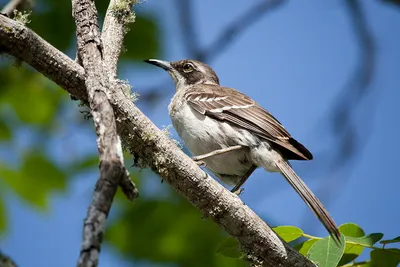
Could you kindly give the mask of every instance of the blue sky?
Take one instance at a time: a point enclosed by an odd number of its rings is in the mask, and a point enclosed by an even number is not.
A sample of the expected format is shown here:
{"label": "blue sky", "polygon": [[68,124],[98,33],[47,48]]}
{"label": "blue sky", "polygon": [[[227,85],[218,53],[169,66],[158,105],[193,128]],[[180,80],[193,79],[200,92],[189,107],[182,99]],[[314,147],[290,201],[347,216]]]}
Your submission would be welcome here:
{"label": "blue sky", "polygon": [[[349,167],[333,171],[323,168],[326,163],[321,156],[334,154],[338,148],[327,123],[329,110],[360,60],[359,48],[352,30],[347,10],[342,1],[291,1],[266,15],[246,31],[238,36],[227,49],[210,63],[219,76],[222,85],[236,88],[255,99],[278,118],[294,137],[306,145],[315,154],[315,160],[308,162],[295,162],[294,167],[327,206],[337,223],[354,222],[362,226],[366,232],[383,232],[388,239],[400,235],[398,224],[400,215],[396,207],[400,200],[397,164],[399,144],[395,138],[400,135],[399,123],[397,119],[400,96],[400,51],[400,9],[371,0],[363,1],[369,25],[377,43],[376,69],[368,97],[354,111],[353,123],[359,130],[358,135],[361,141],[364,135],[368,135],[368,142]],[[6,197],[9,214],[9,232],[0,239],[0,247],[22,266],[70,266],[76,263],[80,247],[82,223],[97,174],[92,173],[73,181],[65,194],[53,195],[49,212],[38,212],[10,195]],[[283,224],[298,225],[315,235],[326,235],[325,231],[293,190],[279,175],[258,170],[245,185],[244,202],[262,216],[266,216]],[[223,28],[256,1],[206,1],[194,0],[195,24],[198,30],[200,46],[209,45]],[[168,96],[152,109],[147,108],[143,111],[160,127],[171,124],[166,112],[168,103],[174,92],[173,83],[165,72],[139,62],[133,67],[123,67],[121,79],[128,78],[134,89],[139,91],[164,82]],[[161,1],[149,0],[139,6],[137,12],[155,12],[158,16],[164,43],[162,59],[172,61],[187,58],[178,24],[174,1]],[[82,152],[96,151],[93,133],[76,133],[71,137],[82,143]],[[101,253],[101,266],[125,266],[107,246]],[[60,140],[55,138],[53,154],[62,158]],[[71,104],[72,112],[77,112],[75,104]],[[330,192],[332,197],[327,199],[325,193]],[[317,190],[322,187],[327,191]]]}

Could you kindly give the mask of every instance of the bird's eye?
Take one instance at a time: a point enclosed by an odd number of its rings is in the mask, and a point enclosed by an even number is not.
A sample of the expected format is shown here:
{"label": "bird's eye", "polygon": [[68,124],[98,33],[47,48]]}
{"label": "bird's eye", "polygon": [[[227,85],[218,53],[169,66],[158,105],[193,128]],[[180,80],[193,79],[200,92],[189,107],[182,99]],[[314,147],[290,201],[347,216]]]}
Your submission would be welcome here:
{"label": "bird's eye", "polygon": [[194,68],[192,64],[190,63],[186,63],[185,65],[184,63],[183,70],[185,73],[192,72]]}

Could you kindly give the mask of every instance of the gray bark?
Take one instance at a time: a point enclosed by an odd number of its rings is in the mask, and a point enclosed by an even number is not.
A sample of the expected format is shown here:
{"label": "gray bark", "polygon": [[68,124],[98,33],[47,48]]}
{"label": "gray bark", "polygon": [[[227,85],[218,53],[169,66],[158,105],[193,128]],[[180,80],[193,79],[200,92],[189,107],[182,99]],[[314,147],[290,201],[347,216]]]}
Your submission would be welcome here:
{"label": "gray bark", "polygon": [[[175,190],[203,212],[205,216],[219,225],[239,241],[243,249],[259,260],[265,266],[275,267],[280,266],[315,266],[283,241],[281,241],[268,225],[262,220],[234,194],[228,191],[203,171],[186,155],[131,102],[117,86],[111,86],[108,98],[116,117],[118,133],[128,146],[136,161],[143,167],[149,167],[163,179],[171,185]],[[88,99],[85,88],[85,82],[84,71],[82,67],[53,47],[27,28],[7,18],[0,16],[0,50],[26,62],[58,84],[76,98],[84,101]]]}
{"label": "gray bark", "polygon": [[95,187],[95,191],[84,222],[82,246],[78,263],[78,266],[82,267],[97,266],[104,231],[107,217],[109,212],[119,183],[125,176],[125,181],[129,179],[127,170],[125,169],[120,138],[117,133],[116,122],[113,109],[109,101],[107,96],[110,91],[110,87],[113,86],[108,77],[108,62],[103,59],[104,51],[99,29],[97,13],[94,1],[86,0],[72,0],[73,15],[75,19],[77,30],[76,29],[79,62],[81,62],[85,70],[86,77],[85,82],[89,103],[97,137],[97,144],[100,160],[100,176]]}

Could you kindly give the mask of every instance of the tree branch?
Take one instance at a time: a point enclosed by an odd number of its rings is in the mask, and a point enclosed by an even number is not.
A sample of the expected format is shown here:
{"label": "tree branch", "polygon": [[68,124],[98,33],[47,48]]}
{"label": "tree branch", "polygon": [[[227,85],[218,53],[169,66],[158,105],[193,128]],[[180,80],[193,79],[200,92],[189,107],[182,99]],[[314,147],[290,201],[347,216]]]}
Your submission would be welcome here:
{"label": "tree branch", "polygon": [[[194,17],[191,11],[192,7],[189,0],[176,0],[176,6],[179,12],[179,24],[181,27],[183,37],[184,45],[188,53],[189,58],[198,60],[204,62],[209,62],[226,50],[228,46],[232,44],[235,39],[263,16],[267,13],[272,11],[281,6],[287,1],[283,0],[264,0],[251,7],[247,10],[238,18],[233,21],[225,27],[208,47],[202,48],[199,47],[197,39],[197,34],[195,28]],[[164,80],[161,84],[140,92],[140,97],[141,101],[154,102],[160,98],[165,96],[166,92],[164,89],[165,82]]]}
{"label": "tree branch", "polygon": [[199,42],[197,33],[196,28],[197,28],[194,24],[194,15],[192,11],[192,0],[175,0],[176,5],[175,5],[178,12],[179,25],[182,31],[182,40],[186,49],[188,54],[193,56],[194,60],[199,51],[200,51],[199,46]]}
{"label": "tree branch", "polygon": [[207,62],[212,58],[219,54],[226,49],[228,45],[232,43],[233,39],[250,27],[254,23],[259,20],[262,16],[280,6],[286,1],[283,0],[265,0],[260,2],[252,7],[226,27],[212,43],[212,44],[204,49],[200,50],[194,55],[196,59],[203,62]]}
{"label": "tree branch", "polygon": [[[167,137],[116,87],[112,87],[112,92],[109,99],[117,118],[117,131],[129,147],[137,163],[142,166],[148,166],[163,179],[169,183],[177,192],[186,198],[209,218],[218,224],[239,241],[244,250],[261,261],[264,266],[295,266],[310,267],[315,265],[302,256],[287,244],[279,239],[269,226],[261,219],[234,194],[228,191],[203,171]],[[80,100],[87,99],[84,84],[83,68],[73,61],[48,44],[21,24],[14,22],[8,18],[0,15],[0,47],[4,51],[25,61],[57,83]],[[33,57],[30,53],[32,47],[40,47],[45,50],[37,53]],[[69,80],[58,76],[66,74],[74,79]]]}
{"label": "tree branch", "polygon": [[[66,55],[53,47],[36,34],[17,22],[0,15],[0,27],[2,27],[0,31],[7,31],[13,29],[15,32],[14,40],[8,40],[9,47],[13,47],[12,51],[8,51],[8,48],[0,43],[0,53],[7,53],[14,56],[16,58],[26,62],[32,66],[55,83],[65,85],[65,89],[74,97],[86,103],[88,102],[88,100],[84,83],[84,74],[85,72],[83,68],[76,68],[73,73],[70,71],[76,67],[74,67],[75,63]],[[133,184],[129,177],[124,176],[120,185],[122,190],[128,199],[132,201],[136,198],[137,194],[136,186]],[[42,60],[48,62],[52,67],[48,67],[43,64]],[[35,44],[38,46],[30,46],[27,44]]]}
{"label": "tree branch", "polygon": [[[127,25],[129,23],[134,22],[134,15],[131,10],[134,2],[134,0],[111,0],[108,7],[105,18],[101,35],[104,49],[104,62],[106,62],[108,74],[109,82],[116,82],[118,61],[123,45],[123,39],[128,30]],[[129,172],[126,170],[127,175],[124,176],[120,182],[120,187],[127,198],[132,201],[138,197],[138,192],[136,187],[129,177]]]}
{"label": "tree branch", "polygon": [[0,267],[17,267],[17,265],[9,256],[5,255],[0,251]]}
{"label": "tree branch", "polygon": [[107,62],[109,71],[109,77],[115,79],[116,79],[117,75],[117,67],[119,56],[121,52],[123,45],[123,40],[125,35],[128,31],[127,24],[133,22],[134,22],[135,16],[131,10],[134,2],[134,0],[111,0],[107,10],[103,26],[103,30],[101,36],[104,46],[104,54],[105,62]]}
{"label": "tree branch", "polygon": [[128,173],[124,166],[121,142],[117,132],[113,108],[109,102],[107,95],[110,90],[111,85],[108,75],[107,62],[103,61],[103,49],[98,22],[97,12],[94,1],[86,0],[72,0],[72,7],[77,29],[76,29],[78,52],[78,57],[85,70],[86,78],[85,83],[87,90],[89,103],[97,137],[97,143],[100,159],[100,176],[95,188],[95,192],[84,223],[83,238],[81,251],[78,266],[97,266],[103,234],[105,227],[106,219],[110,210],[118,185],[123,177],[127,177]]}

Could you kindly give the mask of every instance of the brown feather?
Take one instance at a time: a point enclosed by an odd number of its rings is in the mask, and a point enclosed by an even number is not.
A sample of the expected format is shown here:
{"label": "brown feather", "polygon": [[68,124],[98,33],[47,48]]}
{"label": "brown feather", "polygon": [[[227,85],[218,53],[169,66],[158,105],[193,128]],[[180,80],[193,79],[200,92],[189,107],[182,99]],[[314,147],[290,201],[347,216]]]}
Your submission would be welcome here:
{"label": "brown feather", "polygon": [[311,160],[313,157],[310,151],[292,137],[277,119],[253,100],[235,89],[209,84],[201,84],[201,86],[194,86],[186,92],[185,97],[191,107],[198,112],[218,120],[227,122],[238,127],[252,132],[258,136],[271,142],[274,147],[278,149],[286,159],[305,160]]}

